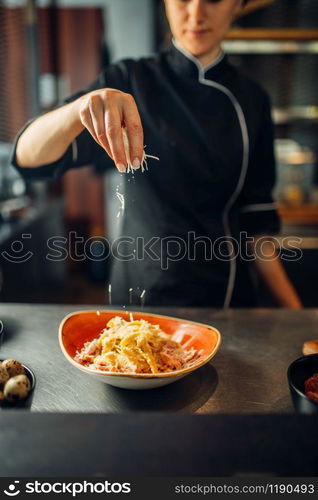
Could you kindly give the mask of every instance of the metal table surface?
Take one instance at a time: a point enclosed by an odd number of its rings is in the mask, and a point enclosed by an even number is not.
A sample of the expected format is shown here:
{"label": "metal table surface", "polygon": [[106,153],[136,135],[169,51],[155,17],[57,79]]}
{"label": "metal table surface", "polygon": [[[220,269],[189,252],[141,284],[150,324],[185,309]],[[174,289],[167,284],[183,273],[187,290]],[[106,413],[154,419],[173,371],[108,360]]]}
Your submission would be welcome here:
{"label": "metal table surface", "polygon": [[[258,309],[228,310],[168,308],[145,308],[150,312],[185,318],[215,326],[222,333],[222,344],[219,352],[207,365],[177,382],[159,389],[143,391],[135,391],[113,388],[81,372],[69,364],[60,350],[57,336],[58,326],[65,315],[76,310],[95,309],[94,306],[2,304],[0,308],[0,318],[4,325],[5,332],[0,358],[14,357],[30,367],[35,372],[37,383],[30,410],[38,412],[72,412],[119,413],[140,411],[206,413],[287,413],[293,411],[286,377],[287,366],[300,355],[303,341],[318,338],[318,310],[312,309],[298,311],[273,309]],[[100,305],[95,308],[102,309]]]}
{"label": "metal table surface", "polygon": [[[23,412],[22,418],[20,412],[3,412],[0,416],[1,477],[57,478],[61,476],[71,478],[82,476],[95,478],[100,481],[102,477],[133,478],[139,477],[172,476],[212,477],[229,476],[250,478],[282,476],[317,477],[318,473],[317,447],[318,431],[316,415],[220,415],[152,414],[144,413],[132,414],[87,414],[37,413]],[[157,488],[148,497],[168,500],[167,491],[159,494]],[[306,496],[293,494],[287,498],[302,498]],[[250,498],[264,497],[255,493]],[[146,498],[140,494],[133,498]]]}

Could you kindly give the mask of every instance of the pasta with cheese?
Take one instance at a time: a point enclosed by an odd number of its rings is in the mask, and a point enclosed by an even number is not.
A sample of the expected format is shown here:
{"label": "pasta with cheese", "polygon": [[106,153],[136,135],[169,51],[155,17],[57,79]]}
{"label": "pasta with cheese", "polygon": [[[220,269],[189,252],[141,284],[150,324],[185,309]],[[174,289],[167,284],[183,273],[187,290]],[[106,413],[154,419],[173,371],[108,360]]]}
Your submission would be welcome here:
{"label": "pasta with cheese", "polygon": [[192,348],[187,350],[183,349],[182,345],[160,329],[159,325],[154,325],[142,319],[138,320],[127,321],[117,316],[110,320],[98,338],[85,343],[81,351],[77,353],[74,359],[83,365],[100,370],[125,373],[155,373],[175,371],[190,366],[198,359],[201,353]]}

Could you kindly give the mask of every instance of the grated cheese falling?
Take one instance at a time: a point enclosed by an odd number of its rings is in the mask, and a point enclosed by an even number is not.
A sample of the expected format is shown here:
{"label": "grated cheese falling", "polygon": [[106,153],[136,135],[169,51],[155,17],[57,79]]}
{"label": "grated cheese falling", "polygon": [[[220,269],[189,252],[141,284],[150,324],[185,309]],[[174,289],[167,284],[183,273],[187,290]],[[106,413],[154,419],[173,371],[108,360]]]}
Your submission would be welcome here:
{"label": "grated cheese falling", "polygon": [[[133,167],[130,156],[129,141],[126,129],[122,127],[122,132],[125,151],[127,162],[126,173],[133,173],[137,169]],[[125,209],[125,199],[124,195],[119,192],[117,185],[116,195],[120,203],[120,208],[117,214],[117,218],[124,215]],[[148,155],[143,152],[143,156],[141,164],[141,171],[143,172],[148,169],[147,158],[151,158],[159,161],[158,157],[152,155]]]}
{"label": "grated cheese falling", "polygon": [[145,303],[145,298],[146,290],[144,289],[141,294],[140,297],[141,303],[141,307],[144,307]]}
{"label": "grated cheese falling", "polygon": [[125,198],[123,194],[119,193],[118,189],[118,185],[117,187],[116,191],[116,195],[120,203],[120,209],[118,213],[117,214],[117,219],[121,214],[123,217],[125,210]]}
{"label": "grated cheese falling", "polygon": [[[126,173],[134,172],[135,168],[133,167],[132,162],[130,157],[129,146],[129,141],[126,129],[123,126],[122,130],[124,146],[127,160],[127,167]],[[147,158],[151,158],[156,160],[159,161],[159,158],[155,156],[146,154],[143,151],[143,157],[141,163],[141,171],[143,172],[148,169]]]}

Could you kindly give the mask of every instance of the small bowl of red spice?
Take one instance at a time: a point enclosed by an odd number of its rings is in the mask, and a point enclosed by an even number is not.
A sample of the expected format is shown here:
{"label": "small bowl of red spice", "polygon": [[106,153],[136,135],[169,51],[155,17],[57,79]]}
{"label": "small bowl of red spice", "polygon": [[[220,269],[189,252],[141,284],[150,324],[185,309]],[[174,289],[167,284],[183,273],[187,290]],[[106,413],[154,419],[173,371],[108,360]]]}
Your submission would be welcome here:
{"label": "small bowl of red spice", "polygon": [[312,354],[310,355],[302,356],[296,360],[289,366],[287,374],[290,391],[294,406],[297,413],[308,414],[318,414],[318,354]]}

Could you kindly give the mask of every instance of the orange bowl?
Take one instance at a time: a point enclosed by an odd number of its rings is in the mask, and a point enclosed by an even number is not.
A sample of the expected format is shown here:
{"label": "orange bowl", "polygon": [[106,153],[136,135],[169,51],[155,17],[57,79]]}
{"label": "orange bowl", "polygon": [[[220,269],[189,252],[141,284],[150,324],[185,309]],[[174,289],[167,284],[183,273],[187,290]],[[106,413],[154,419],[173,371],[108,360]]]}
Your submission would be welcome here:
{"label": "orange bowl", "polygon": [[[59,341],[61,349],[67,360],[75,367],[88,374],[98,378],[104,382],[117,387],[133,389],[149,389],[169,384],[181,378],[206,364],[218,351],[221,341],[221,333],[212,326],[187,320],[144,312],[122,311],[115,310],[95,311],[82,311],[74,312],[66,316],[62,321],[59,328]],[[180,342],[184,349],[193,348],[203,353],[192,366],[177,370],[155,374],[143,373],[121,373],[99,370],[86,367],[74,360],[77,351],[81,350],[85,342],[91,341],[99,336],[109,320],[118,315],[129,322],[131,313],[135,321],[143,319],[152,324],[157,325],[174,340]]]}

